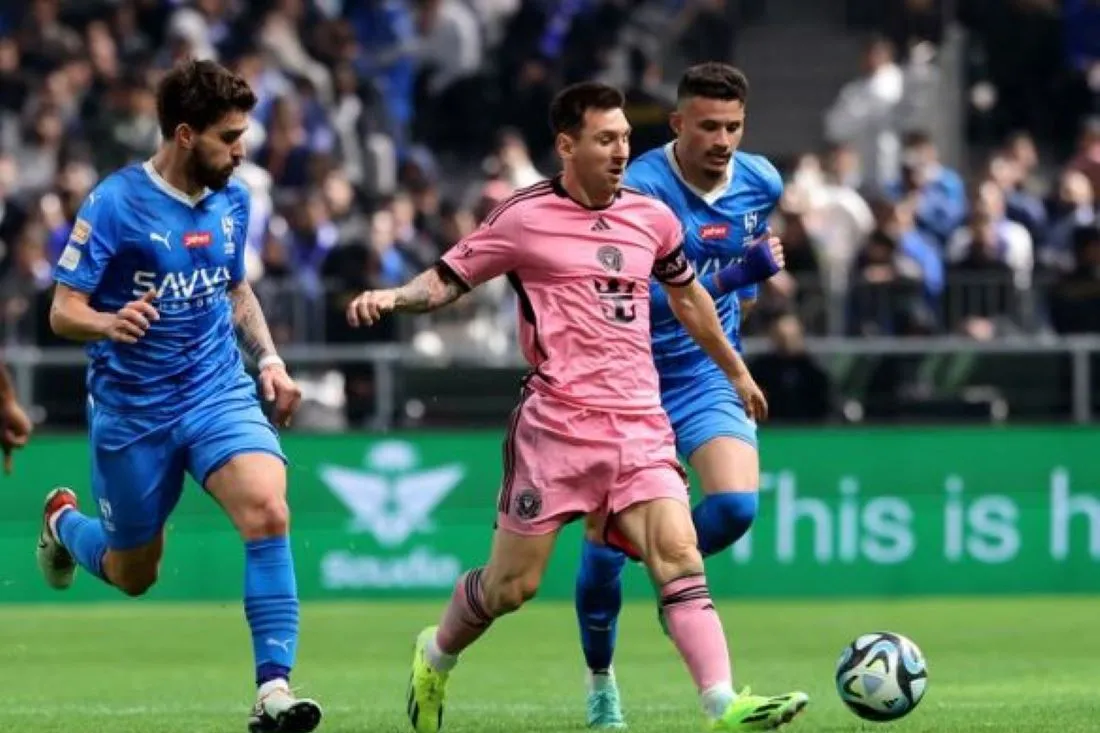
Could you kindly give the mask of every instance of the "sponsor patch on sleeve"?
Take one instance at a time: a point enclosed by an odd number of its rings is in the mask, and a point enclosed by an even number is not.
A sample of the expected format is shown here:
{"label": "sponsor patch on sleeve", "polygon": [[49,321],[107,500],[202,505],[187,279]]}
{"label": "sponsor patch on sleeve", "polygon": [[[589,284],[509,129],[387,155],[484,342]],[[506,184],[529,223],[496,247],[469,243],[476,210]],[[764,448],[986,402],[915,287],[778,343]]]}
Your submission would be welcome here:
{"label": "sponsor patch on sleeve", "polygon": [[58,265],[62,268],[72,271],[76,269],[81,257],[81,251],[72,245],[67,245],[59,259]]}
{"label": "sponsor patch on sleeve", "polygon": [[92,227],[90,223],[83,219],[79,218],[77,219],[70,235],[69,241],[74,244],[81,245],[86,243],[89,239],[92,232]]}

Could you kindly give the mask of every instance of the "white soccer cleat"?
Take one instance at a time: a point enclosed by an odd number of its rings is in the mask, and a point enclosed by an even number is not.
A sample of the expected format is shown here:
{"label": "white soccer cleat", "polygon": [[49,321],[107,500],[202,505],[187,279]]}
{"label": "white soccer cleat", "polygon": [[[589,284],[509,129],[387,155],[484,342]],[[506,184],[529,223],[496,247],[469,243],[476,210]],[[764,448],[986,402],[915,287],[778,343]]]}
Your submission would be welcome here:
{"label": "white soccer cleat", "polygon": [[37,563],[48,585],[53,588],[61,590],[70,587],[73,581],[77,565],[72,555],[60,542],[55,535],[52,520],[63,510],[76,510],[78,505],[76,494],[68,487],[59,487],[52,490],[45,499],[42,528],[38,540],[36,552]]}
{"label": "white soccer cleat", "polygon": [[318,703],[310,699],[296,697],[285,680],[274,680],[261,686],[249,720],[249,733],[309,733],[315,730],[321,721],[322,711]]}

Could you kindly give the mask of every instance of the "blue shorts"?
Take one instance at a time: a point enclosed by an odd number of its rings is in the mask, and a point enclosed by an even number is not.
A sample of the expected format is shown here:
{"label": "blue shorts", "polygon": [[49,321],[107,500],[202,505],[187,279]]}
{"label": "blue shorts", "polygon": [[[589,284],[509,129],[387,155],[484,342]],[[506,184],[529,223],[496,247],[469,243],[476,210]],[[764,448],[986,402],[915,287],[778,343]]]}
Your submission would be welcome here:
{"label": "blue shorts", "polygon": [[714,368],[698,376],[661,379],[662,403],[674,430],[678,454],[688,460],[696,450],[716,437],[731,437],[744,441],[756,449],[757,445],[757,428],[755,422],[749,418],[735,389],[724,374]]}
{"label": "blue shorts", "polygon": [[203,487],[209,476],[236,455],[257,452],[269,453],[286,462],[276,431],[263,413],[252,381],[243,379],[227,391],[220,391],[184,413],[167,420],[117,413],[88,402],[91,445],[92,490],[107,536],[109,547],[118,550],[132,549],[146,544],[158,536],[181,496],[186,472]]}

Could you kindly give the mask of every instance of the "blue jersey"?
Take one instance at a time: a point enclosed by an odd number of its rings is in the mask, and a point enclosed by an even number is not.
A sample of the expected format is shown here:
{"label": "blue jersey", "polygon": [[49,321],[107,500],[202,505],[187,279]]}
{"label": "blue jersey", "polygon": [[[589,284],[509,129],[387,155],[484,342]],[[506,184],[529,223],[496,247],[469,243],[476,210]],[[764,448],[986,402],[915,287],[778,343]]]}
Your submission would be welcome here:
{"label": "blue jersey", "polygon": [[[643,154],[629,165],[625,178],[626,184],[661,200],[678,216],[684,229],[684,251],[702,282],[715,297],[717,309],[724,328],[733,343],[740,349],[741,299],[756,298],[757,286],[750,286],[736,293],[718,295],[713,282],[714,273],[739,259],[747,245],[765,234],[770,216],[782,193],[784,183],[775,167],[764,157],[741,152],[736,153],[732,162],[728,184],[708,194],[697,190],[684,179],[675,160],[672,143]],[[709,358],[694,342],[668,308],[659,305],[668,302],[657,283],[651,283],[651,294],[654,306],[651,310],[654,361],[662,378],[690,376],[711,365]]]}
{"label": "blue jersey", "polygon": [[98,407],[156,418],[180,415],[193,405],[247,377],[237,345],[228,290],[244,278],[244,246],[250,207],[248,192],[238,181],[193,201],[158,175],[150,163],[130,165],[106,178],[91,192],[78,213],[70,238],[58,261],[55,280],[90,295],[90,306],[101,312],[114,312],[154,288],[159,318],[136,344],[130,345],[104,340],[89,343],[88,391]]}

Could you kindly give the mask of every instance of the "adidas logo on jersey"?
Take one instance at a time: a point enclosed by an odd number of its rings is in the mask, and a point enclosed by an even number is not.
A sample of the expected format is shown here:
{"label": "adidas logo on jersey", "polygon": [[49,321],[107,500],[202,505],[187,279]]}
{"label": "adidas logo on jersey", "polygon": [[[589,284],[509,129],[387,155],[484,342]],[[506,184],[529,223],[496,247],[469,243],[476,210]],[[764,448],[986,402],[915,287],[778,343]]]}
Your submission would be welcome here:
{"label": "adidas logo on jersey", "polygon": [[608,231],[612,228],[610,226],[602,216],[599,216],[591,228],[591,231]]}

